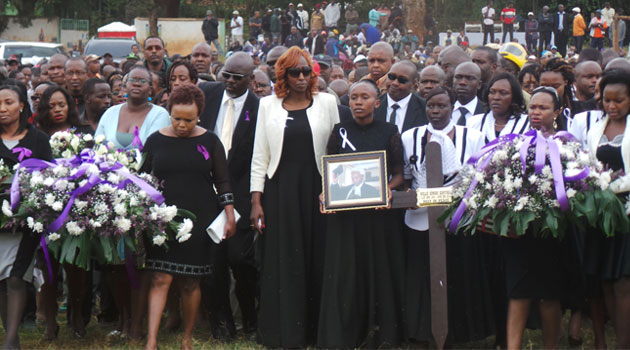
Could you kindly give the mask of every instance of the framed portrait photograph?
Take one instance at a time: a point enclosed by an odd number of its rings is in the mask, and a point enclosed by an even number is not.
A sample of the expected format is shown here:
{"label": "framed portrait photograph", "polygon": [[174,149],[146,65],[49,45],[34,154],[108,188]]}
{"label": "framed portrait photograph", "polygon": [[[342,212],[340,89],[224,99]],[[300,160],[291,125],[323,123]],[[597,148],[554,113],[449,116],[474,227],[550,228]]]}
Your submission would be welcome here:
{"label": "framed portrait photograph", "polygon": [[369,152],[322,156],[324,211],[331,211],[352,210],[385,207],[389,204],[387,187],[388,183],[388,176],[386,166],[386,151]]}

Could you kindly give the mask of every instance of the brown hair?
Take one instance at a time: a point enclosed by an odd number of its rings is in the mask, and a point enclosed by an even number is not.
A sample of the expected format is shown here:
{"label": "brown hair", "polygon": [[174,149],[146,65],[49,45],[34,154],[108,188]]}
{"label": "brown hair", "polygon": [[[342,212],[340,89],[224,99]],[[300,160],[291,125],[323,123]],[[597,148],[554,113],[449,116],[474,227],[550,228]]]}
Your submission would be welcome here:
{"label": "brown hair", "polygon": [[172,91],[168,99],[167,105],[169,113],[170,113],[174,105],[183,104],[195,104],[198,109],[198,113],[201,114],[203,110],[205,101],[205,96],[202,90],[195,85],[183,85],[173,91]]}
{"label": "brown hair", "polygon": [[[287,69],[297,66],[301,57],[304,57],[309,67],[313,70],[313,63],[309,54],[296,46],[293,46],[284,53],[277,61],[275,65],[275,73],[277,78],[277,82],[274,86],[274,90],[277,97],[283,98],[289,95],[290,91],[287,80]],[[311,99],[313,94],[317,92],[318,75],[312,70],[310,77],[306,79],[308,83],[308,88],[306,92],[308,98]]]}

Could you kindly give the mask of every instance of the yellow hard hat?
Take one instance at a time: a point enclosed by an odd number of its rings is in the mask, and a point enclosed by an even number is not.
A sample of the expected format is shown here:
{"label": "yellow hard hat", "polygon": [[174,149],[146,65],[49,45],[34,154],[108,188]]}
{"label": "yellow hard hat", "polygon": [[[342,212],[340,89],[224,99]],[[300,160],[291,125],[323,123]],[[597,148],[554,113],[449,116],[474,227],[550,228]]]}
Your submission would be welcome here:
{"label": "yellow hard hat", "polygon": [[527,52],[525,48],[521,45],[517,43],[510,42],[503,45],[499,50],[499,54],[505,58],[515,63],[521,69],[527,60]]}

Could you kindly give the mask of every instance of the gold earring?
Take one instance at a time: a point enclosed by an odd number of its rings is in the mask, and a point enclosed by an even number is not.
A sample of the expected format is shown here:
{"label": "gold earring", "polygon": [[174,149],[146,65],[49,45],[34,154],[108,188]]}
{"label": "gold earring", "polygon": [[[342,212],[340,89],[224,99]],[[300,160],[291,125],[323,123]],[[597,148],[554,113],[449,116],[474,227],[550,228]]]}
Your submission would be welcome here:
{"label": "gold earring", "polygon": [[23,109],[20,109],[20,113],[24,112],[23,111]]}

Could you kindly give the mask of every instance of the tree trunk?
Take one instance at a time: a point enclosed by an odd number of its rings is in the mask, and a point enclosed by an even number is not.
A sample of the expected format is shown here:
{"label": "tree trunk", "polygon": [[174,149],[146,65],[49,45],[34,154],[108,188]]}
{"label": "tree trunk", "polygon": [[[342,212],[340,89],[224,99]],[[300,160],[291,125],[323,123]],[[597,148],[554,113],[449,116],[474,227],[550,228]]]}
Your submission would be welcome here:
{"label": "tree trunk", "polygon": [[403,11],[405,15],[406,25],[406,29],[410,29],[418,36],[420,45],[424,42],[424,37],[425,31],[424,20],[426,9],[426,4],[425,0],[403,0]]}
{"label": "tree trunk", "polygon": [[149,32],[150,36],[158,36],[158,23],[159,9],[159,5],[158,1],[153,1],[153,2],[150,13],[149,24]]}
{"label": "tree trunk", "polygon": [[180,0],[162,0],[164,3],[165,12],[164,16],[168,18],[175,18],[179,17],[179,6]]}

